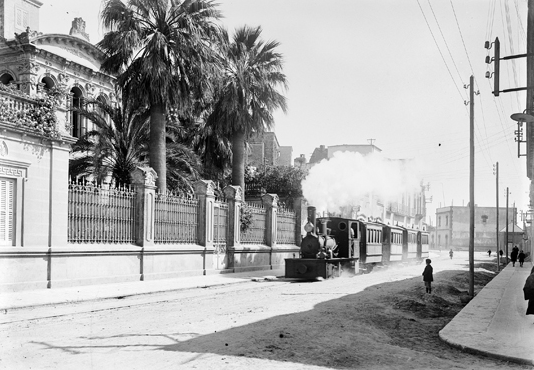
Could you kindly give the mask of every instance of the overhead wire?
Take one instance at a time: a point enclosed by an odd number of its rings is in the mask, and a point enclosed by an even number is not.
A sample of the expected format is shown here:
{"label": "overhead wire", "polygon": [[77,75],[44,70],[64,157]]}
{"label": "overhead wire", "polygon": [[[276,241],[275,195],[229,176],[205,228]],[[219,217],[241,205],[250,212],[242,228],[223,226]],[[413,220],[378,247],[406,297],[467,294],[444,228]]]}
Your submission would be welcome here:
{"label": "overhead wire", "polygon": [[[509,46],[510,54],[515,56],[515,52],[513,36],[513,32],[511,24],[509,7],[507,1],[504,2],[505,6],[506,22],[508,34]],[[512,65],[513,75],[515,86],[519,86],[518,79],[516,64],[516,59],[511,59]],[[517,102],[519,109],[521,109],[521,105],[519,101],[519,95],[515,94]]]}
{"label": "overhead wire", "polygon": [[435,44],[438,49],[440,55],[450,76],[457,91],[460,96],[463,102],[464,98],[460,91],[456,82],[451,72],[439,45],[436,39],[425,14],[423,10],[419,1],[420,0],[417,0],[418,5],[424,18]]}
{"label": "overhead wire", "polygon": [[[485,106],[482,96],[478,95],[478,100],[482,119],[483,129],[476,123],[476,128],[475,139],[477,143],[475,154],[480,155],[487,161],[492,162],[492,153],[495,148],[503,148],[503,143],[512,159],[513,165],[517,170],[516,173],[519,173],[517,161],[512,153],[511,146],[514,142],[511,134],[511,130],[506,127],[503,121],[503,117],[506,117],[503,100],[493,98],[496,111],[497,122],[500,124],[500,132],[494,130],[498,127],[493,126],[491,135],[486,120]],[[435,44],[445,65],[450,77],[463,100],[465,100],[457,85],[456,80],[432,29],[421,4],[418,0],[418,5]],[[456,150],[448,152],[452,155],[446,156],[447,160],[442,164],[449,164],[461,161],[465,161],[469,156],[467,145],[455,144]],[[491,0],[488,9],[488,17],[486,29],[486,39],[490,40],[494,29],[495,14],[497,5],[496,0]],[[441,27],[436,13],[429,0],[428,0],[429,6],[453,64],[456,73],[461,77],[460,71]],[[472,74],[474,77],[474,70],[464,38],[460,24],[452,0],[450,0],[450,3],[464,50]],[[463,178],[467,172],[467,169],[463,170],[456,169],[451,172],[435,171],[431,175],[438,175],[442,178],[452,178],[456,179]],[[510,17],[508,8],[507,16],[508,36],[513,35],[512,30]],[[504,29],[504,17],[503,10],[500,6],[501,20]],[[486,173],[479,166],[475,172]],[[479,89],[477,80],[475,78],[475,86]],[[514,71],[514,78],[517,79],[517,71]],[[429,147],[436,145],[433,142]],[[510,70],[507,70],[510,78]],[[490,167],[492,163],[487,163]]]}
{"label": "overhead wire", "polygon": [[461,81],[463,78],[459,71],[454,58],[447,42],[435,13],[430,1],[431,0],[427,0],[432,13],[437,25],[448,52],[457,73]]}

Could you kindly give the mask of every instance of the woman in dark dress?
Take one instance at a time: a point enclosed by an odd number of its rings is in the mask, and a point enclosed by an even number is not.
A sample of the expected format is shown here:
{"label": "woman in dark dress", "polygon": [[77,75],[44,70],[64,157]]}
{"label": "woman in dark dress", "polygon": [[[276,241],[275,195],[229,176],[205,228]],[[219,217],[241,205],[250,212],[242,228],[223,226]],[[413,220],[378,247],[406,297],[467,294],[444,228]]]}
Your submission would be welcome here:
{"label": "woman in dark dress", "polygon": [[513,266],[515,266],[515,262],[516,263],[519,251],[516,247],[514,247],[511,253],[511,256],[510,256]]}

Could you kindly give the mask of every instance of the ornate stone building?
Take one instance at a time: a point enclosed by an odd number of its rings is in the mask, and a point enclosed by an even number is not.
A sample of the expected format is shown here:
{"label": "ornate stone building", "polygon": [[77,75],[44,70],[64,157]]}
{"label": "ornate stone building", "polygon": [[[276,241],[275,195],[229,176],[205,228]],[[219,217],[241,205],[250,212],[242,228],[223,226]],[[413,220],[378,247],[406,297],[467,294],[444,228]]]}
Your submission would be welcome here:
{"label": "ornate stone building", "polygon": [[58,111],[60,122],[64,123],[63,130],[75,137],[80,137],[88,129],[87,122],[75,112],[67,112],[71,106],[79,106],[84,99],[102,99],[109,102],[115,101],[113,78],[99,71],[104,54],[98,48],[89,42],[89,36],[85,31],[85,22],[80,18],[74,18],[69,34],[43,34],[39,32],[39,9],[42,3],[36,0],[0,0],[0,83],[14,85],[20,90],[32,97],[38,96],[45,89],[59,88],[66,93],[66,98]]}

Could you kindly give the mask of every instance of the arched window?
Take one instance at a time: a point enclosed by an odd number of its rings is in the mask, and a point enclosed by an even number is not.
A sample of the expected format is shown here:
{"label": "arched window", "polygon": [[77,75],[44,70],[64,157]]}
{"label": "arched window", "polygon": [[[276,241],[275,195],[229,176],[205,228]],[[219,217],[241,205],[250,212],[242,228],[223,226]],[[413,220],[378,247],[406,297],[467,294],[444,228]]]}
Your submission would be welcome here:
{"label": "arched window", "polygon": [[[82,137],[86,133],[85,121],[79,113],[75,111],[71,111],[70,115],[71,133],[72,136],[78,138]],[[83,94],[80,88],[74,86],[70,91],[70,102],[69,106],[72,108],[81,108],[83,103]]]}
{"label": "arched window", "polygon": [[55,87],[55,83],[53,79],[51,77],[47,76],[46,76],[41,79],[41,82],[43,85],[44,90],[49,90]]}
{"label": "arched window", "polygon": [[12,75],[8,73],[3,73],[0,77],[0,83],[7,85],[11,83],[14,79]]}

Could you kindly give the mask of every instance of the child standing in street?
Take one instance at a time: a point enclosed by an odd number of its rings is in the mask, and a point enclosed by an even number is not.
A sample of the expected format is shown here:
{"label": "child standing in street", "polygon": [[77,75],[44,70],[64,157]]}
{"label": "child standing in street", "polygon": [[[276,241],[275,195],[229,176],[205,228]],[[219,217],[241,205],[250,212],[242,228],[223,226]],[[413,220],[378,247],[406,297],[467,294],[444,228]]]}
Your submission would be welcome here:
{"label": "child standing in street", "polygon": [[426,266],[422,274],[423,276],[423,280],[425,284],[426,289],[426,293],[432,294],[431,293],[431,283],[433,280],[433,269],[431,265],[431,261],[430,259],[426,259]]}

